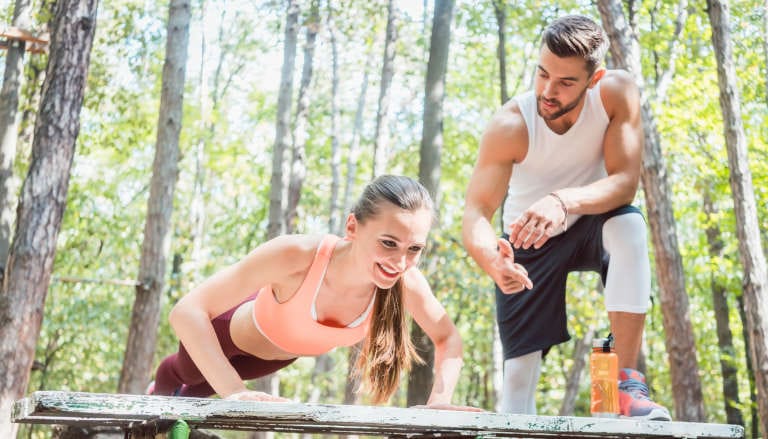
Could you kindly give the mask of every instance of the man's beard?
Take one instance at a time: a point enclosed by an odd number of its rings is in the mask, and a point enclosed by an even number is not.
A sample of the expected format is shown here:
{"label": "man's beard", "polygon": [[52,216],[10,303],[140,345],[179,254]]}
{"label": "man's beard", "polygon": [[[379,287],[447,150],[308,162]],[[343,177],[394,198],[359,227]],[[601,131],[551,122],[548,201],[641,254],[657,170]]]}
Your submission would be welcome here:
{"label": "man's beard", "polygon": [[580,102],[585,95],[589,87],[585,87],[581,93],[575,100],[568,104],[564,106],[557,100],[552,100],[546,99],[549,103],[553,103],[560,109],[549,115],[543,114],[541,108],[543,98],[544,99],[541,95],[537,95],[537,112],[543,119],[548,120],[553,120],[557,119],[566,114],[572,110],[577,107]]}

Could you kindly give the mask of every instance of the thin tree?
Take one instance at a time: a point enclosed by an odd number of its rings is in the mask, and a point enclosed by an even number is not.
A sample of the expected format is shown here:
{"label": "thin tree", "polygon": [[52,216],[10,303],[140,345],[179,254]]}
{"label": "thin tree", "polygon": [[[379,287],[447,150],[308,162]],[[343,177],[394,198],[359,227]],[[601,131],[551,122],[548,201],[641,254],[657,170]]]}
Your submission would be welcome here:
{"label": "thin tree", "polygon": [[498,40],[497,45],[497,57],[499,64],[500,92],[500,97],[502,105],[509,100],[507,81],[506,50],[506,5],[504,0],[493,0],[493,5],[497,23],[497,36]]}
{"label": "thin tree", "polygon": [[331,149],[331,187],[329,205],[329,218],[328,229],[330,233],[340,234],[339,207],[339,195],[341,183],[341,152],[339,142],[339,135],[338,131],[339,125],[338,91],[339,87],[338,58],[338,46],[336,38],[336,34],[334,12],[332,4],[332,0],[328,0],[327,5],[327,15],[326,20],[328,31],[331,50],[331,129],[330,137]]}
{"label": "thin tree", "polygon": [[272,171],[270,183],[269,216],[267,228],[267,240],[285,233],[285,209],[286,175],[285,171],[286,163],[285,157],[291,143],[289,129],[292,103],[293,81],[298,30],[298,18],[300,11],[297,0],[287,0],[286,21],[284,35],[283,60],[281,72],[281,81],[278,95],[276,129],[275,140],[272,153]]}
{"label": "thin tree", "polygon": [[730,35],[730,14],[727,0],[707,0],[707,7],[712,29],[711,35],[716,57],[721,110],[723,115],[724,135],[729,162],[730,182],[733,198],[737,230],[739,253],[744,272],[743,291],[748,329],[751,335],[749,348],[751,352],[757,391],[758,412],[763,435],[768,435],[768,272],[761,242],[754,191],[747,153],[748,149],[741,115],[739,90],[733,59],[733,46]]}
{"label": "thin tree", "polygon": [[[446,74],[451,34],[451,27],[454,5],[454,0],[436,0],[433,18],[425,88],[423,123],[423,131],[420,150],[419,173],[419,180],[432,196],[436,206],[440,205],[441,156],[443,145],[443,104],[445,93]],[[423,364],[415,364],[409,375],[407,397],[408,405],[424,404],[433,382],[434,346],[419,325],[412,324],[411,336],[414,346],[425,361]]]}
{"label": "thin tree", "polygon": [[161,299],[165,284],[166,262],[175,188],[178,176],[179,148],[179,138],[182,125],[183,99],[188,49],[191,9],[189,0],[171,0],[169,7],[165,59],[162,75],[162,86],[157,131],[156,146],[150,188],[136,291],[126,348],[117,392],[138,394],[143,392],[151,376],[159,323]]}
{"label": "thin tree", "polygon": [[388,138],[389,134],[387,128],[391,84],[394,74],[394,67],[395,49],[397,38],[397,27],[398,11],[394,0],[388,0],[387,21],[384,53],[382,65],[380,86],[376,119],[374,147],[373,162],[373,177],[383,174],[387,168],[388,157],[389,153],[388,148]]}
{"label": "thin tree", "polygon": [[[723,282],[719,281],[716,275],[716,271],[712,270],[710,277],[710,286],[712,295],[720,357],[720,365],[722,377],[722,385],[726,417],[728,424],[744,425],[744,420],[739,407],[738,369],[735,364],[735,351],[733,343],[733,338],[729,322],[730,311],[727,296],[727,289]],[[715,263],[724,257],[723,251],[724,245],[716,218],[717,210],[712,199],[711,191],[708,187],[704,189],[703,209],[707,222],[705,231],[710,259]]]}
{"label": "thin tree", "polygon": [[66,203],[71,167],[80,126],[80,117],[97,15],[97,0],[59,0],[55,7],[48,65],[43,95],[36,122],[31,161],[20,195],[14,236],[5,270],[5,277],[0,298],[0,368],[3,372],[0,378],[0,438],[15,438],[17,424],[10,423],[10,413],[13,402],[24,395],[28,384],[43,315],[44,304],[50,282],[57,240]]}
{"label": "thin tree", "polygon": [[[8,255],[11,239],[11,231],[13,224],[14,209],[16,202],[13,165],[16,154],[19,116],[18,112],[19,96],[24,77],[23,70],[26,45],[24,40],[10,41],[5,58],[5,67],[2,85],[0,92],[0,284]],[[27,30],[30,26],[30,0],[16,0],[11,24],[18,28]]]}
{"label": "thin tree", "polygon": [[697,360],[695,341],[689,314],[689,305],[678,243],[667,175],[661,152],[661,139],[643,85],[639,46],[625,18],[621,0],[598,0],[598,6],[604,27],[609,35],[611,58],[615,66],[626,70],[633,74],[642,94],[642,118],[645,132],[643,169],[641,175],[655,255],[656,270],[660,289],[660,300],[672,381],[672,392],[674,396],[676,418],[683,421],[697,421],[702,422],[706,420]]}
{"label": "thin tree", "polygon": [[320,24],[318,1],[312,0],[310,8],[310,15],[305,25],[306,33],[302,73],[297,100],[297,107],[295,116],[293,142],[291,148],[291,160],[285,217],[286,233],[293,233],[297,216],[297,210],[301,195],[303,183],[306,177],[306,145],[311,99],[310,87],[314,69],[314,63],[315,43]]}

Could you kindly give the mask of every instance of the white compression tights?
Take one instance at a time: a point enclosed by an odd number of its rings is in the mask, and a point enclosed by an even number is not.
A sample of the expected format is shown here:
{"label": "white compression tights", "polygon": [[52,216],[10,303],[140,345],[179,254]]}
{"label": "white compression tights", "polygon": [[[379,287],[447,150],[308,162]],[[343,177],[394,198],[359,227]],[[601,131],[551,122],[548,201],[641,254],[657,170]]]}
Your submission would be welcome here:
{"label": "white compression tights", "polygon": [[[650,265],[648,255],[646,225],[641,215],[633,213],[611,217],[605,222],[602,230],[604,247],[610,255],[610,261],[605,288],[605,308],[610,312],[644,313],[647,311],[650,291]],[[542,351],[537,351],[522,356],[504,360],[504,372],[501,409],[502,413],[536,414],[535,393],[541,370]]]}

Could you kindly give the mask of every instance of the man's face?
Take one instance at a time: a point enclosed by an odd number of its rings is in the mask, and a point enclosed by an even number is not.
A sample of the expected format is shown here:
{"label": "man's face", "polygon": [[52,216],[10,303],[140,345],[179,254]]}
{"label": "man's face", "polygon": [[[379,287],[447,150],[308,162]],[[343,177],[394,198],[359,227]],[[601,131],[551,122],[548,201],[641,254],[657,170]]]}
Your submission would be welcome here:
{"label": "man's face", "polygon": [[541,49],[534,85],[535,92],[537,99],[537,111],[542,118],[549,121],[557,119],[569,113],[581,104],[587,90],[591,85],[592,76],[586,71],[586,63],[583,59],[576,57],[561,58],[550,51],[544,43]]}

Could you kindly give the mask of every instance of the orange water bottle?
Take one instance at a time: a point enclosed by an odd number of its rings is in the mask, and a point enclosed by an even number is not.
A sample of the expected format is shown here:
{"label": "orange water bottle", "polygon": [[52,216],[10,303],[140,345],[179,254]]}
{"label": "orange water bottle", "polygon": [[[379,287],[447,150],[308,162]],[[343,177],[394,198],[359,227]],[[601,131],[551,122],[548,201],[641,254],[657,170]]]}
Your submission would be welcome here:
{"label": "orange water bottle", "polygon": [[619,409],[618,386],[618,358],[614,350],[614,339],[611,333],[607,338],[598,338],[593,340],[593,347],[590,359],[591,385],[591,400],[590,409],[592,416],[599,417],[618,417],[620,412]]}

